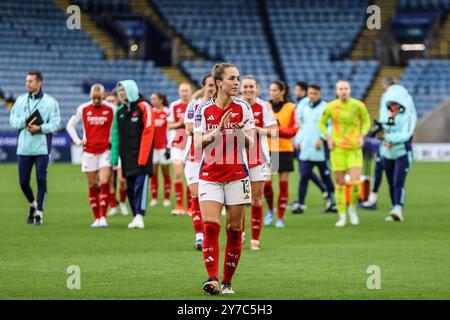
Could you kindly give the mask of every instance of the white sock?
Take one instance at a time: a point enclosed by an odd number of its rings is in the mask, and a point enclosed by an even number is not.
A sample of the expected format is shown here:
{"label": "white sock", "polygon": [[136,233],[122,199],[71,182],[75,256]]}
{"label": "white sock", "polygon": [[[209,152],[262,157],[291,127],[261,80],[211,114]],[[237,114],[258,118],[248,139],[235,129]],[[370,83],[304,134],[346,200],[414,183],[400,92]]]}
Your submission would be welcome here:
{"label": "white sock", "polygon": [[40,216],[42,219],[43,215],[43,211],[41,211],[37,210],[35,215],[38,216]]}
{"label": "white sock", "polygon": [[368,201],[372,203],[376,203],[377,201],[377,193],[371,191],[368,198]]}
{"label": "white sock", "polygon": [[203,233],[197,233],[195,234],[196,240],[196,241],[201,240],[203,240]]}
{"label": "white sock", "polygon": [[354,205],[349,205],[348,210],[350,215],[351,214],[356,214],[356,206]]}
{"label": "white sock", "polygon": [[36,210],[37,206],[37,202],[35,199],[31,204],[30,202],[30,207],[34,207]]}

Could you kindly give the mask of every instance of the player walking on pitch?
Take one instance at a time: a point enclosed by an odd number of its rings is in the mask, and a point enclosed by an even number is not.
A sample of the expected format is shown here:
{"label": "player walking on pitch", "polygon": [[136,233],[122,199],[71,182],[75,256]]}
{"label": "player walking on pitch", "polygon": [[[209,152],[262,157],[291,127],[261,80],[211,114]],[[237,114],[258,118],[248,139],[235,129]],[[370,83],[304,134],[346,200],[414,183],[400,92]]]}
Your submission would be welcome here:
{"label": "player walking on pitch", "polygon": [[251,183],[252,200],[251,211],[251,227],[252,235],[250,248],[253,250],[260,250],[260,237],[263,221],[263,211],[262,198],[265,181],[270,180],[270,157],[268,149],[268,144],[267,137],[278,134],[277,126],[277,122],[274,116],[271,108],[267,102],[257,97],[258,87],[257,80],[252,76],[246,76],[242,82],[242,87],[241,91],[243,99],[251,106],[254,118],[255,128],[256,134],[253,148],[248,152],[249,156],[249,176]]}
{"label": "player walking on pitch", "polygon": [[[335,191],[335,195],[339,217],[336,227],[344,227],[346,224],[346,213],[347,209],[345,187],[345,175],[347,171],[350,176],[350,203],[348,210],[351,225],[359,225],[359,219],[356,210],[360,192],[360,180],[363,162],[362,149],[364,142],[364,138],[370,129],[371,122],[369,114],[364,103],[351,97],[351,90],[349,81],[337,81],[336,88],[336,93],[338,98],[327,104],[324,112],[319,121],[319,128],[321,132],[327,139],[330,155],[331,167],[334,173],[336,185]],[[331,120],[332,130],[331,134],[328,132],[327,123],[330,118]]]}
{"label": "player walking on pitch", "polygon": [[202,80],[202,87],[203,95],[201,99],[193,99],[189,104],[186,111],[184,123],[186,128],[186,133],[189,138],[186,148],[187,155],[185,163],[185,169],[184,169],[188,187],[190,190],[192,198],[191,210],[192,214],[191,216],[195,234],[195,241],[194,246],[197,250],[201,250],[204,236],[203,235],[203,221],[199,206],[198,193],[199,175],[201,156],[201,149],[197,154],[195,151],[193,136],[194,116],[198,106],[211,100],[215,93],[215,85],[211,74],[207,74]]}
{"label": "player walking on pitch", "polygon": [[[111,129],[114,116],[115,106],[103,100],[104,94],[104,87],[100,84],[94,84],[90,91],[91,101],[83,104],[78,107],[75,115],[72,116],[68,122],[66,129],[75,144],[83,147],[81,170],[85,173],[88,181],[89,193],[89,202],[95,218],[95,222],[90,226],[94,228],[101,227],[107,227],[106,215],[108,206],[109,192],[109,183],[111,172],[111,156],[110,143]],[[82,120],[84,134],[81,140],[77,133],[76,126]],[[100,195],[97,193],[100,189]]]}
{"label": "player walking on pitch", "polygon": [[[239,70],[233,65],[224,63],[213,66],[212,73],[216,88],[216,98],[199,106],[194,119],[194,138],[196,151],[203,149],[203,157],[199,175],[199,195],[200,207],[204,223],[203,258],[208,275],[208,279],[203,285],[203,290],[212,295],[217,295],[220,291],[224,294],[234,294],[231,284],[233,276],[238,265],[242,250],[242,222],[245,212],[245,205],[251,202],[251,190],[247,160],[245,148],[253,145],[254,124],[251,108],[246,102],[236,98],[239,90],[240,80]],[[226,224],[227,240],[221,290],[219,290],[218,272],[219,254],[219,241],[221,209],[225,205],[227,209],[226,216]]]}

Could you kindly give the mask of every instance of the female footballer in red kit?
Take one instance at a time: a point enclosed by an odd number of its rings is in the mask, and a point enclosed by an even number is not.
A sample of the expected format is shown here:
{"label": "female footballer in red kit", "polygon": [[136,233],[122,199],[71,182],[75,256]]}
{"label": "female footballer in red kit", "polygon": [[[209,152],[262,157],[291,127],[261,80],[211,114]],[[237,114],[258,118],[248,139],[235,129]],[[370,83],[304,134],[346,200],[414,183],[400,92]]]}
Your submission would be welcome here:
{"label": "female footballer in red kit", "polygon": [[[221,63],[214,66],[211,73],[215,83],[216,91],[215,98],[199,106],[194,119],[194,139],[196,151],[203,149],[202,160],[199,175],[199,196],[200,208],[204,224],[203,258],[208,275],[208,280],[203,283],[203,290],[211,295],[235,293],[231,286],[232,279],[240,259],[242,248],[242,223],[245,212],[245,205],[251,203],[251,191],[246,149],[253,146],[254,125],[251,107],[244,101],[236,98],[240,84],[240,77],[238,69],[232,64]],[[218,281],[220,220],[222,207],[226,206],[226,225],[227,241],[225,251],[225,257],[221,288]]]}

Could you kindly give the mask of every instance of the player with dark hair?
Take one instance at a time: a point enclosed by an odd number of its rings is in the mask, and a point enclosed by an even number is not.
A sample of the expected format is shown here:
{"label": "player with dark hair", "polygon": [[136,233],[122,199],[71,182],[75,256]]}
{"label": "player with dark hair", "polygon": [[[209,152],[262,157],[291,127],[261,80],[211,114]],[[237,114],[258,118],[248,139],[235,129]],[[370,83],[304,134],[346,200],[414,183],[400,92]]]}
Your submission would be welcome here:
{"label": "player with dark hair", "polygon": [[[212,75],[216,88],[216,93],[214,99],[199,106],[194,119],[194,138],[196,150],[203,150],[202,162],[199,175],[199,201],[204,224],[203,256],[206,269],[208,273],[208,279],[203,285],[204,291],[212,295],[217,295],[220,291],[224,294],[235,294],[231,286],[233,276],[240,260],[242,249],[242,223],[245,213],[245,206],[251,202],[251,190],[246,152],[246,148],[252,147],[254,139],[254,131],[253,116],[250,106],[242,100],[235,98],[239,91],[240,79],[239,71],[234,65],[222,63],[214,66],[212,70]],[[219,290],[218,274],[220,222],[222,207],[226,205],[226,224],[227,240],[221,290]]]}
{"label": "player with dark hair", "polygon": [[[282,81],[276,81],[271,83],[270,88],[270,93],[271,97],[270,104],[273,111],[279,127],[279,136],[273,137],[269,142],[269,148],[271,152],[271,163],[273,172],[279,172],[279,185],[278,208],[276,226],[280,228],[284,227],[283,219],[288,199],[288,183],[289,173],[294,171],[293,158],[293,140],[299,128],[298,118],[296,114],[296,110],[295,106],[289,99],[289,88],[287,84]],[[265,182],[264,194],[267,201],[268,207],[264,223],[268,226],[272,224],[273,218],[273,197],[272,180]]]}
{"label": "player with dark hair", "polygon": [[155,141],[153,155],[153,175],[151,179],[151,189],[152,199],[150,205],[152,207],[157,205],[158,191],[158,168],[161,166],[164,182],[164,196],[163,207],[170,207],[170,202],[171,180],[169,166],[171,162],[170,157],[170,151],[167,136],[167,120],[169,113],[167,97],[163,94],[159,92],[156,92],[151,95],[150,100],[151,103],[154,108]]}

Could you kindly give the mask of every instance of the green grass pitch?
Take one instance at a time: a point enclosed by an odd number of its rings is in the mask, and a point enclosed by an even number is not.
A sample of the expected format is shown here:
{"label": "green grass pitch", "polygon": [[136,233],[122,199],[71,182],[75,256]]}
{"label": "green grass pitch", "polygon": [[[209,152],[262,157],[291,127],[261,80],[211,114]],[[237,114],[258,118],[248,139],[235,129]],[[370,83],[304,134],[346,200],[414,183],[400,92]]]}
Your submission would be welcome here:
{"label": "green grass pitch", "polygon": [[[19,188],[16,165],[0,165],[0,299],[258,299],[450,299],[450,228],[449,181],[450,163],[415,163],[407,180],[407,198],[404,224],[384,222],[389,206],[386,181],[382,186],[378,212],[359,210],[361,223],[358,227],[335,228],[336,215],[322,215],[323,204],[317,188],[311,184],[307,200],[308,209],[304,215],[292,215],[290,211],[286,212],[286,229],[263,228],[261,250],[257,252],[249,250],[249,240],[245,245],[233,285],[237,295],[230,297],[205,297],[200,286],[206,278],[201,253],[193,249],[193,228],[189,216],[174,217],[161,207],[148,209],[145,230],[130,230],[126,228],[131,217],[114,217],[109,219],[110,228],[93,230],[89,227],[92,217],[88,203],[86,181],[78,166],[58,164],[49,166],[49,181],[44,226],[37,227],[26,224],[27,204]],[[69,290],[66,285],[68,277],[67,268],[72,265],[80,266],[81,273],[81,290]],[[366,283],[369,276],[366,269],[372,265],[380,266],[381,273],[381,290],[369,290]],[[297,177],[292,174],[290,182],[290,199],[295,198]],[[221,267],[223,263],[224,232],[221,236]],[[247,233],[249,236],[249,211],[247,211]]]}

